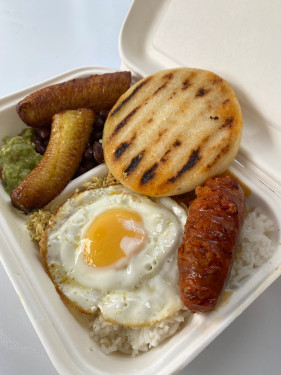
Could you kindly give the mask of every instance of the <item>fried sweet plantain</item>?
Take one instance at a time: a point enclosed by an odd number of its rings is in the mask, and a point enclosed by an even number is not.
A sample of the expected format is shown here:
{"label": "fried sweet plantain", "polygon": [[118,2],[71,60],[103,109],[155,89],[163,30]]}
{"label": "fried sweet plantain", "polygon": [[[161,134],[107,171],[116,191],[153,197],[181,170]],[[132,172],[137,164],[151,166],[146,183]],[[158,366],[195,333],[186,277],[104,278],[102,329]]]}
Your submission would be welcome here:
{"label": "fried sweet plantain", "polygon": [[25,98],[19,102],[16,109],[21,119],[28,125],[35,128],[45,126],[51,123],[53,115],[62,111],[71,109],[88,108],[98,112],[102,109],[111,109],[119,97],[130,87],[131,79],[131,72],[121,72],[109,73],[97,75],[93,75],[83,78],[79,78],[46,87],[35,92]]}
{"label": "fried sweet plantain", "polygon": [[55,115],[52,123],[50,140],[45,153],[39,163],[11,194],[12,205],[22,210],[27,211],[32,209],[41,208],[50,202],[54,197],[60,193],[70,180],[74,174],[81,160],[83,152],[91,131],[94,120],[94,112],[90,109],[80,109],[76,110],[67,110]]}

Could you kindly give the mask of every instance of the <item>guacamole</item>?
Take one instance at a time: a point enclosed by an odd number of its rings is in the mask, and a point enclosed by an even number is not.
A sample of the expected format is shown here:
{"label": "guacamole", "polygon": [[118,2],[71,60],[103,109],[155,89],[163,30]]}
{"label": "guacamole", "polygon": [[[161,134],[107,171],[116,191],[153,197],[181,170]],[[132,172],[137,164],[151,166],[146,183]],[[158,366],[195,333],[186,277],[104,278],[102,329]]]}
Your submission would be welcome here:
{"label": "guacamole", "polygon": [[35,146],[33,142],[34,136],[34,130],[31,128],[26,128],[18,136],[12,137],[7,136],[3,138],[3,144],[0,153],[0,167],[2,170],[2,183],[5,190],[9,195],[40,161],[42,157],[40,154],[35,151]]}

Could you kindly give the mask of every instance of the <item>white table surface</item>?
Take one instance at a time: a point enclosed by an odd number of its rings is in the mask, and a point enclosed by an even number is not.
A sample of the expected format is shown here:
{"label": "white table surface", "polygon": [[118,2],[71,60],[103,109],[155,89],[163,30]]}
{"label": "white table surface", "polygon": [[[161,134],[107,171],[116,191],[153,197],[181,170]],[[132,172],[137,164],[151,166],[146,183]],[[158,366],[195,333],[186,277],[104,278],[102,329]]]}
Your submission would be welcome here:
{"label": "white table surface", "polygon": [[[118,48],[118,38],[120,29],[132,0],[58,0],[54,1],[40,0],[1,0],[0,5],[0,98],[72,69],[87,66],[107,66],[119,68],[121,64]],[[281,279],[279,279],[269,288],[235,321],[192,362],[179,373],[183,375],[236,375],[240,374],[257,375],[274,375],[281,374],[281,326],[280,322],[281,312]],[[0,266],[0,375],[53,375],[57,374],[29,320],[1,264]]]}

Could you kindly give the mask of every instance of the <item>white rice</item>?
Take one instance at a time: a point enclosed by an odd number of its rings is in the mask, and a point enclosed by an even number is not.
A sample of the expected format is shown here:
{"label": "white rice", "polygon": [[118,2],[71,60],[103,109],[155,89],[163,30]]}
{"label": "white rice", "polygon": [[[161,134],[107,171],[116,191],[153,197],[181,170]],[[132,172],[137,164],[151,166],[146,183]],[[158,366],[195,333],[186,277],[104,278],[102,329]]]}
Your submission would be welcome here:
{"label": "white rice", "polygon": [[[99,344],[103,353],[108,354],[118,351],[134,356],[146,351],[158,345],[179,330],[192,314],[186,310],[181,310],[173,316],[159,322],[152,326],[137,328],[124,327],[119,325],[106,322],[101,315],[97,316],[91,323],[91,335],[95,341]],[[240,245],[237,251],[227,289],[236,289],[253,273],[254,269],[262,265],[265,261],[271,257],[274,251],[274,245],[270,235],[275,229],[272,221],[257,208],[247,214],[241,233]]]}
{"label": "white rice", "polygon": [[174,334],[191,313],[188,310],[178,312],[172,316],[151,326],[137,328],[125,327],[119,325],[106,322],[100,315],[95,319],[92,326],[93,330],[91,334],[96,342],[98,342],[103,353],[108,354],[117,351],[134,356],[142,352],[145,352],[158,345],[163,341]]}
{"label": "white rice", "polygon": [[274,246],[271,237],[271,233],[275,230],[273,222],[257,208],[248,213],[241,231],[240,244],[239,248],[237,250],[228,285],[228,289],[234,289],[240,286],[243,281],[252,274],[254,269],[260,266],[271,257],[274,251]]}

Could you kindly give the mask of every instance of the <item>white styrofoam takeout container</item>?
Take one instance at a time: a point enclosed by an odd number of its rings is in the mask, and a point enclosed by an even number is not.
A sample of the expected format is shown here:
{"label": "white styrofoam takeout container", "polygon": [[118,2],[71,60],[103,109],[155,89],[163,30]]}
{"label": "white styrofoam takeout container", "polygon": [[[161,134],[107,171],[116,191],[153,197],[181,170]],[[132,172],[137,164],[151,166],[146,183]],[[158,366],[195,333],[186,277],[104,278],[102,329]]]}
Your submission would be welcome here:
{"label": "white styrofoam takeout container", "polygon": [[[273,238],[276,249],[271,259],[256,270],[232,295],[229,301],[211,313],[194,315],[182,330],[157,348],[134,358],[116,354],[106,357],[89,337],[89,330],[80,314],[69,310],[62,302],[45,272],[36,246],[30,239],[24,224],[26,217],[20,214],[11,206],[9,198],[0,186],[0,258],[34,326],[54,365],[60,374],[84,375],[89,374],[169,374],[177,372],[197,355],[281,274],[281,241],[280,237],[281,181],[280,161],[281,130],[278,116],[280,112],[278,104],[280,97],[277,78],[281,76],[280,66],[275,66],[271,62],[280,61],[281,51],[273,48],[271,37],[280,35],[278,15],[281,8],[274,0],[271,4],[269,27],[264,21],[268,15],[268,3],[264,0],[209,2],[202,0],[155,0],[148,2],[136,0],[133,4],[123,26],[120,36],[120,53],[125,68],[129,68],[138,78],[162,69],[178,66],[187,66],[211,70],[228,80],[235,90],[242,107],[244,122],[244,131],[240,151],[231,169],[253,192],[247,201],[250,206],[259,206],[274,222],[276,229]],[[15,111],[16,103],[30,93],[44,86],[82,76],[113,71],[109,68],[91,67],[69,72],[0,100],[0,137],[17,134],[24,126]],[[73,189],[80,181],[89,178],[90,172],[68,186],[67,190]],[[100,166],[93,172],[100,176],[106,174],[106,167]],[[255,46],[259,39],[259,49]]]}

